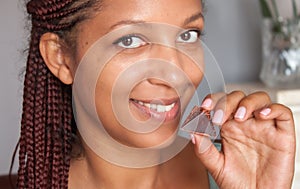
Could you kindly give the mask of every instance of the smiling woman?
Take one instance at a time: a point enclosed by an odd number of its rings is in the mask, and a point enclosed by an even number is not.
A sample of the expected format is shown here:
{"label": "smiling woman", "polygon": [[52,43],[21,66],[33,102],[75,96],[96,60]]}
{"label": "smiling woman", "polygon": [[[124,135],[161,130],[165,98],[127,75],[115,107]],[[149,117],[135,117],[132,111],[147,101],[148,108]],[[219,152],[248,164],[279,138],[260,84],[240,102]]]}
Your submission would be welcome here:
{"label": "smiling woman", "polygon": [[[216,125],[222,126],[221,133],[223,147],[220,152],[214,147],[208,137],[200,134],[192,133],[190,141],[177,135],[182,115],[204,76],[204,58],[201,37],[204,26],[201,0],[159,0],[155,1],[131,0],[32,0],[27,3],[27,8],[32,20],[31,40],[25,78],[23,111],[20,142],[20,164],[18,174],[18,188],[146,188],[210,188],[208,171],[221,188],[246,188],[282,186],[286,187],[291,185],[295,147],[294,126],[291,112],[285,106],[272,104],[266,93],[257,93],[247,96],[242,92],[208,95],[203,102],[202,107],[206,112],[215,111],[212,120]],[[277,138],[285,138],[284,142],[278,142]],[[270,177],[264,179],[265,172]]]}

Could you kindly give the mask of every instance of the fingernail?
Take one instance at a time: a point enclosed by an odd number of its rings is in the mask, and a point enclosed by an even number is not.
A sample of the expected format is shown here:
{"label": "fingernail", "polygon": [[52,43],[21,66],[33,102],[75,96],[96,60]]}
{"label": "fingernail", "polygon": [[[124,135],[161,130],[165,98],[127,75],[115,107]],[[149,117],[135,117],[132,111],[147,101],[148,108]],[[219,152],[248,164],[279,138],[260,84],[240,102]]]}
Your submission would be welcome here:
{"label": "fingernail", "polygon": [[235,115],[235,118],[240,119],[244,119],[244,118],[246,114],[246,108],[242,106],[243,107],[239,107]]}
{"label": "fingernail", "polygon": [[223,119],[224,115],[224,112],[222,110],[218,110],[214,113],[212,121],[214,124],[222,124]]}
{"label": "fingernail", "polygon": [[191,140],[193,144],[196,144],[195,138],[194,134],[190,134]]}
{"label": "fingernail", "polygon": [[266,108],[264,109],[259,113],[265,116],[269,115],[271,113],[271,109],[270,108]]}
{"label": "fingernail", "polygon": [[201,107],[206,108],[210,108],[212,104],[212,99],[208,98],[204,100],[201,106]]}

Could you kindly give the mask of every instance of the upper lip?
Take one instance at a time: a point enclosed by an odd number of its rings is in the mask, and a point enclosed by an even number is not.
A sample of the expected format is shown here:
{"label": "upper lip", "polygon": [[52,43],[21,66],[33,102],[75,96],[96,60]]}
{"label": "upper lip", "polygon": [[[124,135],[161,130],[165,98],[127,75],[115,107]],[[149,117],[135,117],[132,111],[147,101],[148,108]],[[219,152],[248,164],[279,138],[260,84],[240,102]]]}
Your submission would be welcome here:
{"label": "upper lip", "polygon": [[155,104],[165,105],[169,105],[175,103],[179,101],[179,97],[174,97],[172,98],[160,98],[144,99],[134,98],[130,98],[130,100],[136,101],[140,101],[144,103]]}

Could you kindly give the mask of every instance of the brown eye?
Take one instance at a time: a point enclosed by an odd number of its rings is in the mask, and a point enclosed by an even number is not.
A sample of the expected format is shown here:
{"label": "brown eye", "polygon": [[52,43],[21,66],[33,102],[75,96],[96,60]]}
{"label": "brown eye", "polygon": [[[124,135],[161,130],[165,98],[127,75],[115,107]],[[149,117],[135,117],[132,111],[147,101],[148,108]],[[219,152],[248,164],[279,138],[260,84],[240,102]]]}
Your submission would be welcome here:
{"label": "brown eye", "polygon": [[190,32],[186,32],[182,34],[180,35],[182,36],[180,36],[183,41],[188,41],[191,37],[191,36]]}
{"label": "brown eye", "polygon": [[201,32],[197,30],[190,30],[188,31],[187,31],[181,34],[177,40],[177,42],[184,43],[193,43],[197,41],[198,41],[198,40],[200,36]]}
{"label": "brown eye", "polygon": [[115,42],[113,44],[117,45],[123,48],[132,49],[140,47],[147,44],[141,37],[133,35],[130,35],[122,37]]}
{"label": "brown eye", "polygon": [[128,46],[132,45],[133,41],[132,38],[125,38],[122,42],[122,43],[124,46]]}

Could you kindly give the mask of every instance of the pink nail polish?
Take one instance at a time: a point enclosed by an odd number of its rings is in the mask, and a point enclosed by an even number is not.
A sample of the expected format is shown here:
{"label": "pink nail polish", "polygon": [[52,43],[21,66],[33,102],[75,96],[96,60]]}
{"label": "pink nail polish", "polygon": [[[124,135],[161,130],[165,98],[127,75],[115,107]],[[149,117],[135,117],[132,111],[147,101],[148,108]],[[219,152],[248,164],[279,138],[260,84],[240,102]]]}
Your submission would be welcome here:
{"label": "pink nail polish", "polygon": [[212,104],[212,100],[209,98],[207,99],[205,99],[201,106],[201,107],[206,108],[210,108]]}
{"label": "pink nail polish", "polygon": [[243,107],[239,107],[234,117],[238,119],[242,119],[240,120],[244,119],[244,118],[246,114],[246,108],[242,106]]}
{"label": "pink nail polish", "polygon": [[214,114],[212,121],[213,123],[218,125],[222,124],[223,119],[224,115],[224,114],[223,110],[217,110]]}
{"label": "pink nail polish", "polygon": [[270,108],[266,108],[264,109],[259,113],[265,116],[269,115],[271,113],[271,109]]}
{"label": "pink nail polish", "polygon": [[193,144],[196,144],[195,136],[192,134],[190,134],[191,140]]}

